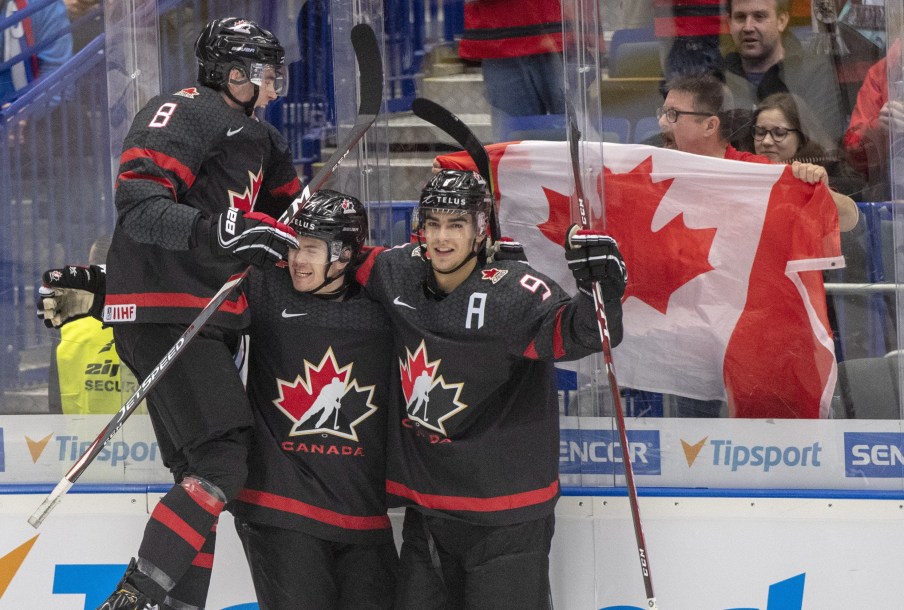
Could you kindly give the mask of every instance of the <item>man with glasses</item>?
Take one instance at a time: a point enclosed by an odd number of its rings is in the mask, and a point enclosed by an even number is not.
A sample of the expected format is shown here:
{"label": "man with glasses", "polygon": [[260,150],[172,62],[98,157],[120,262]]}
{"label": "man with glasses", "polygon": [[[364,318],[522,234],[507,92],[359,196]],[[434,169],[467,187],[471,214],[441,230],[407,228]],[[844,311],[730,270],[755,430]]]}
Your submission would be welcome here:
{"label": "man with glasses", "polygon": [[763,163],[770,163],[770,159],[750,153],[738,150],[729,143],[723,127],[723,120],[726,116],[721,110],[724,98],[724,85],[713,76],[709,75],[680,76],[666,84],[667,93],[662,107],[657,109],[657,115],[665,149],[669,148],[691,153],[714,157]]}

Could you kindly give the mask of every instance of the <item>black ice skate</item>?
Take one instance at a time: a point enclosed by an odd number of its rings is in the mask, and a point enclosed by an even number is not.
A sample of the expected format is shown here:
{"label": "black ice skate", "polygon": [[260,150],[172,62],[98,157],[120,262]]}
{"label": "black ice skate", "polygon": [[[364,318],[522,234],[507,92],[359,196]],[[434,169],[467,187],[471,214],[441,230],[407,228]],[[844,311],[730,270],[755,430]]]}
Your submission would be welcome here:
{"label": "black ice skate", "polygon": [[99,606],[97,610],[160,610],[159,606],[144,594],[137,590],[129,581],[129,576],[137,570],[137,561],[133,558],[130,562],[128,567],[123,577],[110,597]]}

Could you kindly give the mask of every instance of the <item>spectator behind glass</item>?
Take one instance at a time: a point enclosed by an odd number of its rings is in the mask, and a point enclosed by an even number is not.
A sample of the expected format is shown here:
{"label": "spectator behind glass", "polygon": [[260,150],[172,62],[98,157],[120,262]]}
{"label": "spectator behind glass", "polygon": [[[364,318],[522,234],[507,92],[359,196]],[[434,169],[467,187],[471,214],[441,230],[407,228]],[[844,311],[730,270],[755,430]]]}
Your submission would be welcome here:
{"label": "spectator behind glass", "polygon": [[799,161],[811,163],[825,167],[833,189],[858,199],[864,182],[847,164],[843,159],[839,159],[833,144],[812,117],[812,113],[804,100],[793,94],[781,93],[767,97],[754,112],[752,136],[755,152],[769,158],[774,162],[786,163]]}
{"label": "spectator behind glass", "polygon": [[[890,48],[886,56],[870,68],[860,88],[848,128],[844,136],[843,144],[849,156],[852,166],[866,178],[868,186],[864,195],[864,200],[883,201],[891,197],[888,156],[890,131],[900,134],[904,133],[904,78],[902,74],[902,43],[899,38]],[[889,94],[889,79],[899,88],[891,100]]]}
{"label": "spectator behind glass", "polygon": [[[66,8],[62,0],[59,0],[0,31],[0,65],[4,64],[20,54],[37,45],[50,41],[51,44],[37,53],[0,70],[0,107],[4,106],[16,99],[20,91],[40,77],[45,78],[72,56],[72,36],[63,32],[69,25]],[[29,0],[7,1],[5,10],[2,14],[3,18],[13,17],[15,13],[28,7]]]}
{"label": "spectator behind glass", "polygon": [[840,91],[832,62],[828,57],[806,53],[800,42],[787,28],[790,19],[789,10],[790,0],[727,0],[726,6],[730,33],[736,49],[725,56],[725,71],[726,83],[733,94],[735,108],[754,109],[760,101],[775,93],[789,92],[798,94],[807,102],[824,129],[834,141],[839,140],[843,131]]}
{"label": "spectator behind glass", "polygon": [[664,61],[664,76],[666,82],[678,76],[709,73],[721,73],[724,69],[723,60],[719,46],[719,37],[722,31],[722,21],[719,3],[715,3],[710,0],[652,0],[654,5],[654,34],[661,42],[663,49],[667,48]]}
{"label": "spectator behind glass", "polygon": [[487,99],[492,108],[492,121],[495,140],[501,139],[503,123],[507,117],[565,113],[564,92],[564,73],[562,31],[562,10],[559,0],[472,0],[465,3],[464,14],[464,29],[459,46],[459,54],[462,59],[481,61]]}
{"label": "spectator behind glass", "polygon": [[[719,110],[725,107],[725,92],[723,84],[714,75],[691,75],[674,78],[666,84],[667,93],[663,106],[656,111],[665,147],[699,155],[756,163],[769,163],[774,161],[764,156],[738,150],[729,143],[729,130],[722,125],[723,119],[732,113]],[[701,400],[683,396],[673,396],[674,409],[677,417],[719,417],[725,402],[718,400]],[[833,199],[838,207],[839,225],[842,231],[848,231],[857,224],[858,213],[853,201],[843,195],[836,198],[833,192]],[[826,173],[822,167],[807,163],[793,163],[792,172],[795,177],[810,184],[824,181]]]}

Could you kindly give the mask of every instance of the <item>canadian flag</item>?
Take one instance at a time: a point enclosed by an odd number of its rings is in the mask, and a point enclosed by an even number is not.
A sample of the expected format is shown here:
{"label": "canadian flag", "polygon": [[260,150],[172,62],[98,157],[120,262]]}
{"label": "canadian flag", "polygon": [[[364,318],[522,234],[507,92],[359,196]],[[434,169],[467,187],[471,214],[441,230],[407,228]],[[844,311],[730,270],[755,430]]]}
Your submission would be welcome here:
{"label": "canadian flag", "polygon": [[[584,186],[596,228],[603,229],[618,241],[630,276],[624,299],[624,340],[612,353],[621,386],[706,400],[727,399],[732,417],[827,417],[837,372],[821,270],[842,268],[837,211],[825,186],[812,187],[794,178],[788,166],[717,159],[646,146],[590,143],[583,147]],[[572,220],[574,184],[567,142],[524,141],[489,146],[503,233],[523,243],[530,263],[569,290],[575,287],[563,257],[563,237]],[[440,156],[441,166],[474,169],[466,153]]]}

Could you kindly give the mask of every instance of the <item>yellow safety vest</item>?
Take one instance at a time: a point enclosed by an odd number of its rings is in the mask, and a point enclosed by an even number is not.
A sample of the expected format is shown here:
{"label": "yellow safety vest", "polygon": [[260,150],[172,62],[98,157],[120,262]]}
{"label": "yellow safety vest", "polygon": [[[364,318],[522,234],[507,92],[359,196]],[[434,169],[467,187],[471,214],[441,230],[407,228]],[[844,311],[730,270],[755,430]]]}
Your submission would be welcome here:
{"label": "yellow safety vest", "polygon": [[104,328],[99,321],[90,316],[68,323],[61,328],[61,342],[56,350],[62,410],[66,414],[86,414],[115,413],[137,388],[137,383],[129,368],[122,364],[113,344],[113,332],[111,327]]}

